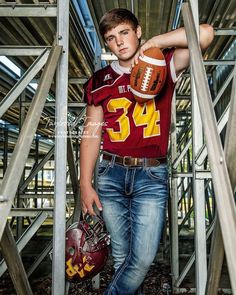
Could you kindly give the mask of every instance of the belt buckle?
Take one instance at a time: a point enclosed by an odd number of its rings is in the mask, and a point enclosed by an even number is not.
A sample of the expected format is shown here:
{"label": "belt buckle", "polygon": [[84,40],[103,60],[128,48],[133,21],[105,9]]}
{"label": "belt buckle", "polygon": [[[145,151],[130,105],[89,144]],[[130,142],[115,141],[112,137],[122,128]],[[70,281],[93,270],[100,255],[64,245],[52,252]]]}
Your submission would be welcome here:
{"label": "belt buckle", "polygon": [[[138,158],[133,158],[130,156],[124,156],[123,159],[123,165],[126,166],[130,167],[133,166],[138,166]],[[130,161],[130,162],[128,165],[126,162],[127,159],[131,160]]]}
{"label": "belt buckle", "polygon": [[126,160],[129,159],[131,159],[131,156],[124,156],[123,159],[123,166],[132,166],[130,164],[126,164]]}

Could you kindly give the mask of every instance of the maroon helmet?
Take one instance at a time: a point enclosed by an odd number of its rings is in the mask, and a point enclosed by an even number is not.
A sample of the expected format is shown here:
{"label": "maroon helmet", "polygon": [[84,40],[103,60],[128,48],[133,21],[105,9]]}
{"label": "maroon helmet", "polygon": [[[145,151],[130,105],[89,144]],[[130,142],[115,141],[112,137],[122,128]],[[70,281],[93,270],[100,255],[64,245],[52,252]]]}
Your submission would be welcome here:
{"label": "maroon helmet", "polygon": [[66,233],[66,278],[69,280],[83,280],[91,278],[100,272],[104,266],[106,262],[108,255],[108,246],[110,243],[110,238],[108,234],[104,229],[104,223],[100,216],[92,216],[86,215],[84,220],[75,223],[71,225],[68,229]]}

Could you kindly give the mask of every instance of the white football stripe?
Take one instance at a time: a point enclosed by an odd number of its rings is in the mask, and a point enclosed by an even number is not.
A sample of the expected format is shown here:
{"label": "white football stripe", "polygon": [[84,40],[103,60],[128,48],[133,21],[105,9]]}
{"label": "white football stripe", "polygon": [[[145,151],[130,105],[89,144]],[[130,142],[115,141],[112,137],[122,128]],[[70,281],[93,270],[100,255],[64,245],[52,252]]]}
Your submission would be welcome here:
{"label": "white football stripe", "polygon": [[147,63],[159,66],[166,66],[166,62],[165,60],[161,60],[149,57],[144,55],[144,57],[139,56],[139,59]]}
{"label": "white football stripe", "polygon": [[156,95],[144,94],[137,91],[132,88],[130,88],[133,94],[141,98],[149,99],[153,99]]}

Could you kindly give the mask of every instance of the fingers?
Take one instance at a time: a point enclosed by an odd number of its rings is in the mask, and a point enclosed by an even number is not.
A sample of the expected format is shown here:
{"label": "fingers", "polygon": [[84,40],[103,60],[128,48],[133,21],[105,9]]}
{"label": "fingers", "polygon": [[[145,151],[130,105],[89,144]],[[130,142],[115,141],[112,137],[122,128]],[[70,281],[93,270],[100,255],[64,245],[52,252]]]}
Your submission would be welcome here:
{"label": "fingers", "polygon": [[98,197],[95,199],[95,203],[99,211],[102,211],[102,205]]}
{"label": "fingers", "polygon": [[102,205],[97,195],[94,195],[94,196],[90,198],[86,198],[86,199],[82,201],[82,211],[84,215],[87,213],[90,215],[95,216],[96,214],[95,210],[94,212],[93,203],[94,205],[94,202],[97,207],[99,211],[102,211]]}
{"label": "fingers", "polygon": [[86,205],[82,203],[82,213],[85,215],[87,212],[88,211]]}
{"label": "fingers", "polygon": [[146,50],[145,47],[146,46],[142,46],[139,51],[139,56],[144,57],[144,51]]}
{"label": "fingers", "polygon": [[90,205],[87,209],[87,213],[90,215],[95,216],[96,214],[94,210],[92,205]]}
{"label": "fingers", "polygon": [[82,211],[84,215],[88,213],[89,215],[93,215],[93,216],[97,214],[94,212],[93,206],[93,202],[91,203],[84,203],[82,206]]}
{"label": "fingers", "polygon": [[141,46],[135,55],[132,63],[131,64],[132,69],[137,63],[138,65],[138,60],[140,56],[143,57],[144,57],[144,52],[148,49],[152,47],[156,47],[159,45],[155,42],[154,38],[149,39],[146,43],[145,43]]}
{"label": "fingers", "polygon": [[138,60],[140,55],[139,53],[135,55],[134,61],[134,65],[138,64]]}
{"label": "fingers", "polygon": [[138,64],[139,59],[140,55],[142,57],[144,57],[144,52],[146,49],[145,45],[144,47],[145,43],[144,45],[140,47],[140,48],[135,55],[133,60],[131,64],[131,68],[132,68],[136,65]]}
{"label": "fingers", "polygon": [[131,71],[133,67],[138,64],[138,60],[140,55],[139,50],[135,55],[132,62],[131,63]]}

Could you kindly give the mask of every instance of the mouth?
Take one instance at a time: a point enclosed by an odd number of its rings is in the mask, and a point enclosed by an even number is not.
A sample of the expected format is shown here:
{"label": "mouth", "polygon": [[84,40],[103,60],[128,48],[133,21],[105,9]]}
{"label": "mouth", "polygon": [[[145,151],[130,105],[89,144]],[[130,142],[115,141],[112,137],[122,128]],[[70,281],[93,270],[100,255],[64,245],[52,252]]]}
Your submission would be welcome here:
{"label": "mouth", "polygon": [[127,48],[123,48],[119,50],[119,53],[123,54],[127,52],[128,49]]}

